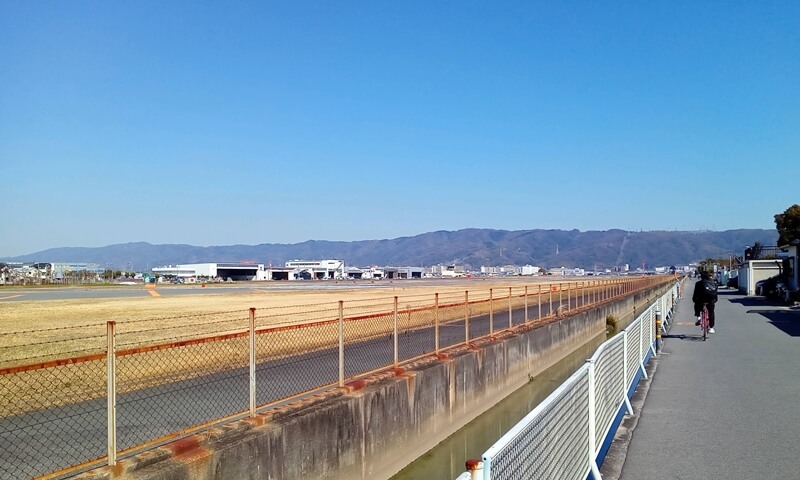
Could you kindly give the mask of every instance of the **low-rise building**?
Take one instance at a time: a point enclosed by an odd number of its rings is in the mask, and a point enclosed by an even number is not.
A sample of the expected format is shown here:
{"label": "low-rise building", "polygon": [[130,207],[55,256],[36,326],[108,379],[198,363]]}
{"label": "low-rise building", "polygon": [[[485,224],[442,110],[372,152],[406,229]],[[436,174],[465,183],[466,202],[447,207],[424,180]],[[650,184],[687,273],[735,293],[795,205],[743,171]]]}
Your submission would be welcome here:
{"label": "low-rise building", "polygon": [[336,259],[328,260],[294,260],[285,262],[285,267],[297,270],[304,278],[303,272],[307,273],[311,279],[342,279],[346,278],[345,267],[345,261]]}

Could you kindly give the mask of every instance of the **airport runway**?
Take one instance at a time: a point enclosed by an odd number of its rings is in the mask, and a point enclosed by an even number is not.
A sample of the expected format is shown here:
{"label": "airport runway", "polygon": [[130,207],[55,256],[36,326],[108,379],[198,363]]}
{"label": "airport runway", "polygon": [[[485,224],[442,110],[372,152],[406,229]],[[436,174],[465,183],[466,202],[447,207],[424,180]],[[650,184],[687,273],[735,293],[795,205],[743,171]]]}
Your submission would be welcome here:
{"label": "airport runway", "polygon": [[[204,287],[200,284],[181,285],[163,284],[152,284],[160,296],[209,295],[221,294],[241,294],[261,291],[336,290],[363,289],[388,289],[400,287],[451,286],[465,285],[474,288],[488,282],[495,283],[500,282],[508,284],[518,283],[558,282],[567,280],[561,277],[479,277],[458,279],[370,280],[344,281],[346,280],[263,282],[211,283]],[[77,299],[102,299],[148,297],[151,289],[142,284],[132,285],[68,286],[52,286],[28,288],[18,287],[0,287],[0,302],[64,300]]]}

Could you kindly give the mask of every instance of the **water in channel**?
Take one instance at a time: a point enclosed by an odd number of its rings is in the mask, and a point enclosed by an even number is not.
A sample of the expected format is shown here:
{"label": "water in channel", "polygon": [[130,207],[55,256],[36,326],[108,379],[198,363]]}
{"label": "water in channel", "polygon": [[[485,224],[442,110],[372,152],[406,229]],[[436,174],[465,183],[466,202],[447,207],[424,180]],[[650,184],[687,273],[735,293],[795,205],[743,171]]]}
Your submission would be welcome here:
{"label": "water in channel", "polygon": [[583,364],[606,338],[605,334],[601,334],[553,366],[546,370],[483,414],[453,434],[391,478],[391,480],[416,480],[420,479],[443,480],[453,480],[465,470],[465,461],[471,458],[479,459],[483,453],[514,425],[541,402]]}

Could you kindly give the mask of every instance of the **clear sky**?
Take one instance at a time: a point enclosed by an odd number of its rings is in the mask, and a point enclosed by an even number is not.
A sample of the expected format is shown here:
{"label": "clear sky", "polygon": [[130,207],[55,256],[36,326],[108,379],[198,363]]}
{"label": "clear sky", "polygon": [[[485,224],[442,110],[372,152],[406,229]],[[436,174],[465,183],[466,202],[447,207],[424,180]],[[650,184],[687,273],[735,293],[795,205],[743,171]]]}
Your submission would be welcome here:
{"label": "clear sky", "polygon": [[134,241],[219,245],[392,238],[469,227],[506,229],[667,230],[774,228],[773,215],[800,201],[800,2],[696,2],[648,2],[279,2],[0,2],[0,258],[65,246],[93,247]]}

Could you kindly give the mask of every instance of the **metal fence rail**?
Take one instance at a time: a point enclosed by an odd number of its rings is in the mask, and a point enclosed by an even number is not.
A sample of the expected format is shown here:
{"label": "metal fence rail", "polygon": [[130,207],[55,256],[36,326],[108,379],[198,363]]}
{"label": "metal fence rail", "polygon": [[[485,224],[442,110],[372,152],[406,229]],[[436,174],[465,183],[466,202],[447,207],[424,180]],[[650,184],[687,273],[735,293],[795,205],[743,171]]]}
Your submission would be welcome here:
{"label": "metal fence rail", "polygon": [[469,461],[470,470],[459,476],[457,480],[498,480],[528,478],[543,480],[584,480],[590,475],[596,480],[600,480],[598,457],[603,447],[613,439],[615,421],[622,412],[633,413],[628,396],[640,376],[646,376],[644,365],[651,355],[655,355],[656,317],[670,319],[681,294],[681,284],[677,283],[645,310],[623,331],[601,345],[590,359],[567,380],[483,454],[481,461]]}
{"label": "metal fence rail", "polygon": [[[557,282],[439,294],[394,297],[313,305],[228,311],[210,315],[190,313],[169,317],[170,329],[153,319],[8,334],[0,334],[0,480],[28,478],[49,474],[62,478],[102,464],[114,465],[118,458],[231,419],[257,415],[257,411],[326,388],[334,388],[374,372],[470,343],[526,323],[552,321],[559,314],[593,306],[664,283],[665,277],[638,277],[583,281]],[[25,358],[35,358],[38,363],[25,365]],[[582,426],[572,434],[582,439]],[[570,394],[580,398],[582,390]]]}

